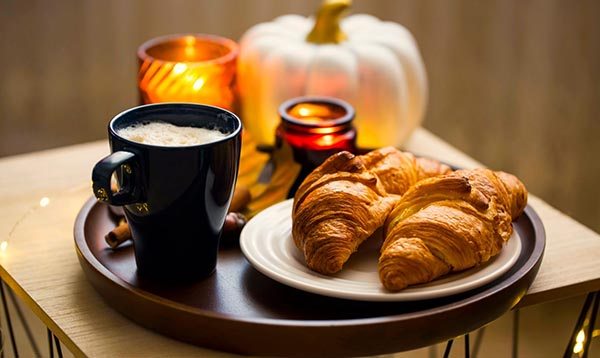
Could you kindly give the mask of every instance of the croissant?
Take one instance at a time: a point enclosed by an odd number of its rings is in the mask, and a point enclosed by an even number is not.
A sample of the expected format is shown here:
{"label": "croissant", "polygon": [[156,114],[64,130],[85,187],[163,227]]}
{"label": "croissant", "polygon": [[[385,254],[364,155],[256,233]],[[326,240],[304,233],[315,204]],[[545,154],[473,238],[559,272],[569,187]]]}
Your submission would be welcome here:
{"label": "croissant", "polygon": [[402,195],[407,191],[409,187],[422,179],[452,172],[451,168],[435,160],[420,157],[416,159],[413,154],[400,151],[393,147],[387,147],[369,152],[361,157],[366,167],[380,179],[384,188],[388,194]]}
{"label": "croissant", "polygon": [[381,249],[378,267],[380,279],[385,288],[391,291],[398,291],[410,285],[428,282],[448,273],[467,269],[487,261],[499,252],[512,233],[511,221],[523,213],[527,200],[527,192],[522,182],[512,175],[502,172],[496,172],[486,169],[460,170],[449,174],[422,180],[409,189],[402,198],[398,201],[384,224],[385,239]]}
{"label": "croissant", "polygon": [[420,178],[434,175],[435,169],[445,173],[451,169],[444,165],[437,165],[432,161],[427,160],[419,161],[411,154],[401,152],[393,148],[383,148],[362,156],[356,156],[348,152],[340,152],[330,157],[310,174],[306,178],[297,190],[294,200],[292,215],[293,220],[292,235],[295,245],[304,255],[307,266],[312,270],[325,274],[330,274],[340,271],[345,263],[362,242],[384,223],[385,219],[403,192]]}

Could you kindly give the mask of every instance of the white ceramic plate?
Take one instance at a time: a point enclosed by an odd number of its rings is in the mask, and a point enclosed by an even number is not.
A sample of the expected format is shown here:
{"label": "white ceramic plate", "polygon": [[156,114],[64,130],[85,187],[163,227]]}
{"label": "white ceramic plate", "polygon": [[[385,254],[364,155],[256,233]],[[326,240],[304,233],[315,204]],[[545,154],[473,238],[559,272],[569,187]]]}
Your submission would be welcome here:
{"label": "white ceramic plate", "polygon": [[321,275],[307,268],[304,262],[303,254],[295,247],[291,236],[292,218],[291,220],[292,199],[268,207],[249,221],[242,231],[240,238],[240,246],[245,256],[254,267],[267,276],[279,282],[301,290],[332,297],[364,301],[410,301],[443,297],[467,291],[481,286],[494,280],[510,269],[517,260],[521,250],[521,242],[516,231],[499,255],[482,265],[459,273],[448,275],[427,284],[416,285],[395,293],[386,291],[380,283],[377,271],[377,262],[382,239],[380,233],[376,233],[364,242],[345,265],[342,271],[332,276]]}

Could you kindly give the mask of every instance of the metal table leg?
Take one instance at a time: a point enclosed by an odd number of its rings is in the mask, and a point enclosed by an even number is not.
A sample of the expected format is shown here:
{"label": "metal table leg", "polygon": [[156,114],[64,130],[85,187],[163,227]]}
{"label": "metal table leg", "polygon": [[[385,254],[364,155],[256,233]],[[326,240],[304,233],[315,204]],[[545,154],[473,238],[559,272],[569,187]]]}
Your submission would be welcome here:
{"label": "metal table leg", "polygon": [[592,336],[600,303],[600,291],[594,292],[588,294],[585,300],[565,351],[563,357],[566,358],[571,357],[574,355],[585,358],[588,356],[590,344],[593,337]]}
{"label": "metal table leg", "polygon": [[12,322],[9,311],[4,290],[4,283],[3,280],[0,284],[0,294],[3,307],[4,314],[7,320],[7,327],[8,329],[14,357],[18,358],[19,356],[18,351],[15,340]]}
{"label": "metal table leg", "polygon": [[[19,354],[14,333],[12,321],[8,304],[11,300],[15,311],[28,339],[34,354],[37,357],[41,357],[40,351],[34,339],[28,324],[19,305],[18,305],[13,293],[9,288],[5,292],[4,287],[4,282],[0,279],[0,300],[2,304],[2,310],[6,318],[8,332],[14,357],[19,357]],[[4,336],[0,334],[0,340],[2,349],[0,352],[0,357],[4,358],[4,352],[6,340]]]}
{"label": "metal table leg", "polygon": [[[465,358],[470,358],[470,344],[469,333],[468,333],[464,335],[464,350]],[[451,339],[447,342],[446,349],[445,347],[443,358],[448,358],[451,351],[454,340],[455,339]]]}

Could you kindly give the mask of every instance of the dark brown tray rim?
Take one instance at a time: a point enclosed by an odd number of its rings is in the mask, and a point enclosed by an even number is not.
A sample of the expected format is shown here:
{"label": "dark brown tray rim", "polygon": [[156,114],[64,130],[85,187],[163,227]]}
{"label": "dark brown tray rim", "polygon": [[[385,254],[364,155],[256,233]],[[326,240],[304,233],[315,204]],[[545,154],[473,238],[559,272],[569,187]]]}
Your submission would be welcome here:
{"label": "dark brown tray rim", "polygon": [[533,251],[525,263],[515,272],[510,276],[515,278],[511,280],[505,280],[492,286],[485,290],[460,301],[456,301],[440,306],[410,313],[380,317],[334,320],[296,320],[253,317],[248,319],[230,315],[216,313],[210,310],[205,310],[188,306],[139,289],[131,285],[114,274],[103,265],[92,253],[85,241],[84,228],[89,213],[95,205],[102,205],[92,196],[86,202],[77,216],[74,227],[74,232],[77,254],[89,262],[92,268],[105,277],[125,289],[135,292],[146,299],[162,304],[166,303],[179,310],[218,319],[248,323],[296,327],[300,321],[304,326],[319,327],[336,327],[366,325],[379,324],[389,322],[396,322],[400,320],[407,320],[429,314],[438,314],[469,305],[474,300],[479,300],[490,296],[509,287],[513,282],[521,279],[541,260],[545,247],[545,230],[540,218],[532,207],[528,204],[524,211],[524,215],[530,223],[534,231],[536,240]]}

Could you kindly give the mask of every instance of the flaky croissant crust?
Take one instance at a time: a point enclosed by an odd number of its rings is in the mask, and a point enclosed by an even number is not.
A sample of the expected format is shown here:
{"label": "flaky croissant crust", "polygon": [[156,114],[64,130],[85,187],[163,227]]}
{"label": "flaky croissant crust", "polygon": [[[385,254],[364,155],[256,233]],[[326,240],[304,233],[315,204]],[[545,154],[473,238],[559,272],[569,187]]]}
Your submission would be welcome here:
{"label": "flaky croissant crust", "polygon": [[452,172],[451,168],[435,160],[421,157],[417,159],[412,153],[402,152],[393,147],[385,147],[378,150],[372,151],[360,157],[367,168],[378,177],[387,193],[389,194],[402,195],[408,190],[410,186],[423,179]]}
{"label": "flaky croissant crust", "polygon": [[483,169],[461,170],[449,174],[422,180],[408,190],[391,211],[384,225],[385,242],[382,246],[379,262],[379,276],[385,288],[394,291],[401,290],[409,285],[428,282],[450,272],[460,271],[480,264],[497,255],[511,235],[512,229],[511,221],[522,213],[527,203],[527,192],[523,184],[515,177],[510,174]]}

